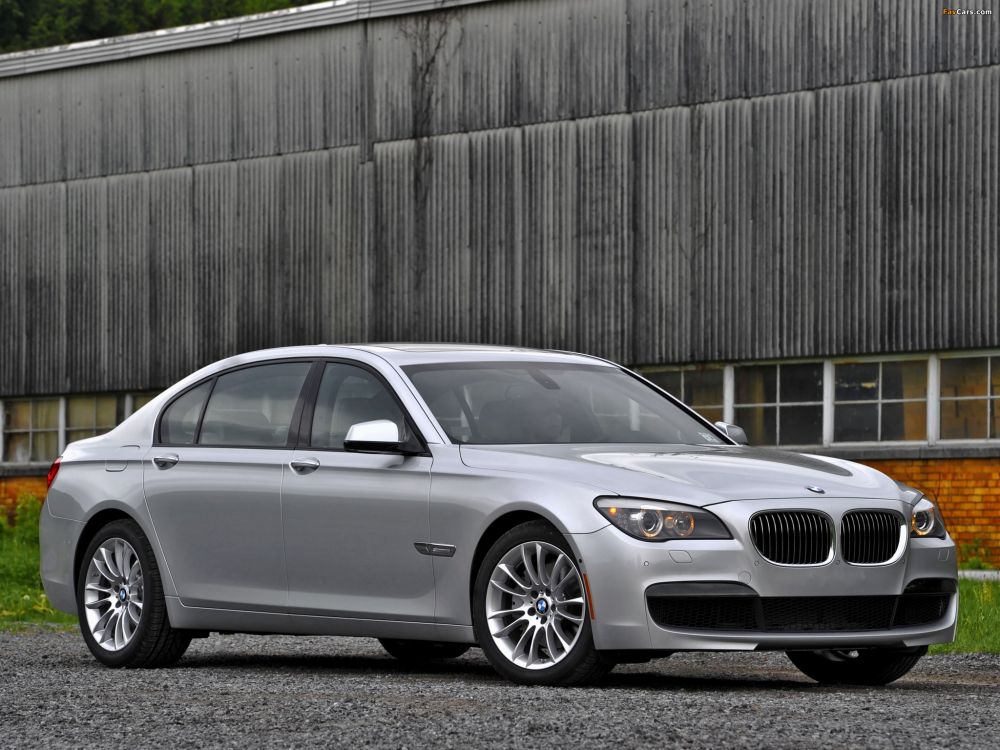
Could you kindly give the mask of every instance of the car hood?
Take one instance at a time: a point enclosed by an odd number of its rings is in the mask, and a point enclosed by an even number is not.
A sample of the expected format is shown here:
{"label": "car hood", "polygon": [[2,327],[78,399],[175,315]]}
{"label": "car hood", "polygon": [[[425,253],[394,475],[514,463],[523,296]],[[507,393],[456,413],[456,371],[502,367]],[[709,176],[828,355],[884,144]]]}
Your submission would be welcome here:
{"label": "car hood", "polygon": [[[741,499],[854,498],[902,499],[906,494],[894,480],[872,468],[840,459],[741,446],[573,445],[465,446],[461,447],[462,460],[468,467],[509,471],[588,484],[607,493],[666,499],[702,506]],[[820,494],[808,487],[824,490]]]}

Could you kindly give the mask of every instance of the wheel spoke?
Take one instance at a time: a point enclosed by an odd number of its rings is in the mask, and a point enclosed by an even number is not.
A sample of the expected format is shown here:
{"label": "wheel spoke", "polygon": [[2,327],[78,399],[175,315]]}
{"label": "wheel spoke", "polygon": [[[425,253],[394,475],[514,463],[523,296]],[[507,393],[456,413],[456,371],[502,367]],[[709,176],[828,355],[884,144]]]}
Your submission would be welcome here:
{"label": "wheel spoke", "polygon": [[130,640],[134,632],[134,626],[127,608],[120,617],[123,639],[123,645]]}
{"label": "wheel spoke", "polygon": [[502,571],[524,591],[530,590],[530,585],[525,585],[513,572],[508,565],[502,564],[497,567]]}
{"label": "wheel spoke", "polygon": [[572,641],[566,638],[561,631],[560,622],[557,620],[552,622],[552,631],[556,636],[563,648],[564,652],[568,652],[572,645]]}
{"label": "wheel spoke", "polygon": [[555,615],[558,618],[565,619],[575,623],[581,624],[583,621],[583,615],[578,616],[564,611],[560,609],[557,609]]}
{"label": "wheel spoke", "polygon": [[125,578],[128,567],[127,555],[123,540],[117,540],[114,545],[114,558],[119,575],[123,578]]}
{"label": "wheel spoke", "polygon": [[539,584],[542,586],[548,586],[548,579],[545,572],[544,553],[542,546],[536,542],[535,547],[536,568]]}
{"label": "wheel spoke", "polygon": [[[546,647],[549,653],[550,659],[554,662],[559,659],[560,655],[559,646],[559,640],[554,627],[554,623],[548,623],[545,628]],[[564,643],[561,650],[565,651],[566,647]]]}
{"label": "wheel spoke", "polygon": [[544,638],[544,628],[541,626],[535,626],[526,655],[527,659],[527,665],[530,666],[539,661],[540,657],[538,650]]}
{"label": "wheel spoke", "polygon": [[528,622],[528,618],[524,616],[516,619],[493,634],[494,638],[502,638],[508,636],[520,626]]}
{"label": "wheel spoke", "polygon": [[528,549],[528,545],[522,545],[520,549],[522,559],[525,567],[525,571],[529,578],[532,585],[536,587],[540,585],[540,579],[538,573],[533,567]]}
{"label": "wheel spoke", "polygon": [[492,613],[488,615],[488,619],[495,619],[517,614],[523,615],[525,611],[524,607],[512,608],[514,609],[500,610]]}
{"label": "wheel spoke", "polygon": [[141,615],[141,604],[130,601],[127,609],[129,617],[135,625],[138,625]]}
{"label": "wheel spoke", "polygon": [[[571,582],[577,580],[575,568],[571,564],[567,572],[555,585],[552,589],[553,596],[558,596],[563,590],[566,585]],[[567,563],[569,562],[567,558]]]}
{"label": "wheel spoke", "polygon": [[111,595],[113,590],[109,587],[103,587],[93,583],[88,583],[85,587],[85,591],[89,591]]}
{"label": "wheel spoke", "polygon": [[522,634],[515,647],[513,653],[515,660],[523,656],[528,665],[530,665],[530,655],[528,652],[536,630],[534,627],[529,625]]}
{"label": "wheel spoke", "polygon": [[520,591],[516,591],[511,588],[505,587],[495,580],[491,580],[489,584],[504,593],[512,596],[513,597],[522,597],[524,594],[524,590]]}
{"label": "wheel spoke", "polygon": [[112,606],[115,600],[114,596],[100,599],[85,603],[85,607],[89,609],[99,609],[105,606]]}
{"label": "wheel spoke", "polygon": [[103,548],[92,561],[95,568],[100,575],[109,582],[113,581],[117,578],[103,558],[104,554]]}
{"label": "wheel spoke", "polygon": [[116,649],[122,648],[126,642],[124,631],[124,618],[120,610],[116,614],[114,630],[114,641]]}

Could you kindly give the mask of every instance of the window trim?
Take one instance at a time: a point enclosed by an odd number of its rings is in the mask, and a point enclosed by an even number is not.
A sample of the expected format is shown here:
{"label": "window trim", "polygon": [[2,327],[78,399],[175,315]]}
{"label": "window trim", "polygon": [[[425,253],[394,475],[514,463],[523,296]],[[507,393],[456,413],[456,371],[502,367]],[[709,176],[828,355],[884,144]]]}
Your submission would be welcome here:
{"label": "window trim", "polygon": [[[341,364],[357,367],[374,376],[386,390],[397,405],[406,422],[408,428],[419,446],[419,451],[409,452],[404,455],[430,457],[431,453],[428,444],[399,395],[382,373],[368,363],[341,357],[323,357],[315,360],[313,368],[302,391],[306,396],[299,419],[294,450],[302,451],[332,453],[357,453],[343,448],[333,448],[315,447],[311,445],[313,421],[323,375],[328,364]],[[364,451],[369,455],[403,455],[397,451]],[[314,382],[309,382],[310,377],[314,377]]]}
{"label": "window trim", "polygon": [[[221,370],[193,384],[171,397],[161,408],[156,418],[153,434],[152,447],[186,448],[199,448],[210,449],[223,448],[257,450],[289,450],[295,447],[293,436],[296,417],[315,361],[314,357],[292,357],[246,363]],[[218,378],[229,373],[254,367],[297,362],[307,363],[311,365],[300,388],[290,422],[285,446],[265,445],[230,445],[220,444],[204,445],[199,443],[204,418]],[[211,381],[211,386],[200,412],[193,443],[176,444],[163,442],[161,438],[161,424],[164,415],[174,402],[189,392]]]}

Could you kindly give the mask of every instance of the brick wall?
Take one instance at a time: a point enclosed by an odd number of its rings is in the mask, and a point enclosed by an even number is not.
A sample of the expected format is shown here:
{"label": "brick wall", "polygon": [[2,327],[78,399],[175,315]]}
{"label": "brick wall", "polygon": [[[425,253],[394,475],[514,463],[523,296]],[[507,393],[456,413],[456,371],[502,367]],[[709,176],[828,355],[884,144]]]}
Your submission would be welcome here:
{"label": "brick wall", "polygon": [[14,505],[18,497],[24,494],[33,495],[42,500],[46,494],[46,476],[17,476],[15,477],[0,477],[0,514],[6,515],[9,522],[13,522]]}
{"label": "brick wall", "polygon": [[897,480],[919,489],[938,502],[949,531],[959,548],[959,559],[985,555],[976,552],[976,547],[985,547],[989,562],[995,567],[1000,565],[1000,459],[913,459],[867,460],[862,462],[887,474]]}

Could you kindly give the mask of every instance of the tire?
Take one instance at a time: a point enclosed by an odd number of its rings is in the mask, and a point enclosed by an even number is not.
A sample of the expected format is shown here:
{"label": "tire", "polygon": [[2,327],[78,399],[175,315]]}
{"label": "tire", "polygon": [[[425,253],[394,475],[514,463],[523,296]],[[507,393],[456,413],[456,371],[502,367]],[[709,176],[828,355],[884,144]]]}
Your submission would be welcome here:
{"label": "tire", "polygon": [[880,686],[886,685],[906,675],[927,651],[927,646],[908,649],[883,649],[808,651],[788,651],[787,655],[794,665],[804,674],[822,684],[834,684]]}
{"label": "tire", "polygon": [[413,664],[418,664],[460,657],[467,652],[470,646],[462,643],[442,642],[396,639],[379,639],[380,645],[392,656],[401,661]]}
{"label": "tire", "polygon": [[[172,628],[168,621],[161,579],[150,543],[138,525],[134,521],[122,519],[111,522],[99,530],[87,546],[78,574],[77,585],[78,616],[83,637],[94,657],[107,667],[154,668],[169,666],[179,660],[191,641],[191,633]],[[128,568],[123,576],[121,568]]]}
{"label": "tire", "polygon": [[[520,525],[503,534],[487,552],[477,573],[473,589],[473,622],[477,640],[490,663],[499,674],[514,682],[531,685],[578,685],[596,682],[611,670],[615,664],[594,649],[586,589],[575,556],[563,536],[550,525],[541,521],[531,521]],[[502,563],[513,576],[499,568]],[[527,561],[521,554],[529,550]]]}

